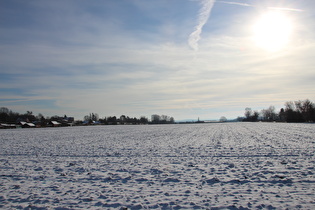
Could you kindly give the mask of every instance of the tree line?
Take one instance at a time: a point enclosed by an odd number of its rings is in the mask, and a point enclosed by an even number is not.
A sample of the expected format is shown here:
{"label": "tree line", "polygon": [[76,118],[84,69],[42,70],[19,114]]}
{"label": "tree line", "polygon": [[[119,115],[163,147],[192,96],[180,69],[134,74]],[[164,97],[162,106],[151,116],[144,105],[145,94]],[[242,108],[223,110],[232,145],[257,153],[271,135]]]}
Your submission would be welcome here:
{"label": "tree line", "polygon": [[276,110],[274,106],[269,106],[269,108],[261,110],[260,112],[255,110],[254,112],[251,108],[245,108],[245,111],[244,116],[246,117],[239,117],[238,120],[241,121],[247,121],[251,122],[262,121],[272,122],[270,121],[287,122],[315,122],[315,104],[308,99],[305,100],[292,101],[288,101],[284,103],[285,108],[281,108],[279,112],[276,112]]}
{"label": "tree line", "polygon": [[38,127],[43,127],[50,126],[52,121],[53,122],[58,122],[58,125],[63,126],[67,126],[74,122],[74,118],[72,117],[67,117],[67,115],[61,116],[53,115],[55,116],[47,117],[45,118],[43,114],[39,113],[38,115],[34,115],[32,111],[27,111],[26,113],[22,114],[15,112],[11,110],[6,107],[1,107],[0,110],[0,123],[7,124],[18,124],[22,122],[28,123],[32,123]]}
{"label": "tree line", "polygon": [[96,113],[91,113],[88,115],[84,116],[83,122],[81,123],[86,124],[86,123],[93,124],[97,123],[102,124],[108,125],[127,124],[170,124],[175,123],[175,122],[174,118],[166,115],[156,115],[158,114],[151,115],[151,121],[146,117],[145,116],[141,116],[140,118],[125,116],[127,115],[121,115],[119,118],[115,116],[111,116],[103,118],[103,119],[98,117],[100,116]]}
{"label": "tree line", "polygon": [[147,117],[143,116],[139,118],[126,116],[127,115],[121,115],[120,117],[112,116],[102,118],[101,119],[97,113],[91,113],[84,116],[83,120],[79,120],[75,121],[73,117],[67,117],[67,115],[61,116],[44,117],[41,113],[35,116],[32,111],[27,111],[26,113],[22,114],[13,111],[5,107],[0,107],[0,123],[12,124],[16,124],[21,122],[25,122],[34,123],[38,127],[44,127],[48,126],[53,122],[58,122],[58,126],[81,125],[94,125],[98,124],[109,125],[128,124],[132,125],[143,124],[166,124],[175,123],[174,118],[166,115],[159,115],[155,114],[151,116],[151,122]]}
{"label": "tree line", "polygon": [[39,121],[45,119],[43,115],[41,114],[36,115],[38,116],[33,115],[33,112],[31,111],[27,111],[26,113],[22,114],[15,112],[5,107],[1,107],[0,110],[0,122],[5,123],[16,123],[19,119],[30,122]]}
{"label": "tree line", "polygon": [[98,117],[100,116],[96,113],[91,113],[88,115],[84,116],[83,122],[82,120],[80,123],[80,121],[77,123],[86,124],[98,124],[111,125],[115,125],[120,124],[125,125],[129,124],[129,125],[148,124],[149,122],[148,118],[141,116],[140,118],[125,116],[127,115],[121,115],[120,117],[112,116],[101,118]]}
{"label": "tree line", "polygon": [[[22,114],[15,112],[5,107],[0,107],[0,123],[4,123],[13,124],[18,123],[21,121],[30,122],[36,124],[36,126],[41,127],[49,126],[52,121],[57,122],[61,125],[65,126],[72,125],[85,125],[102,124],[106,125],[129,124],[170,124],[175,123],[174,118],[167,115],[161,115],[155,114],[151,115],[151,121],[146,117],[142,116],[139,118],[122,115],[120,117],[112,116],[102,118],[101,119],[97,113],[91,113],[84,116],[83,120],[74,121],[74,117],[60,116],[45,117],[40,113],[35,116],[32,111],[27,111],[26,113]],[[277,112],[274,106],[270,106],[266,109],[259,111],[248,108],[245,109],[244,117],[238,117],[237,120],[251,122],[262,121],[271,122],[275,121],[280,122],[315,122],[315,104],[307,98],[306,100],[292,101],[288,101],[284,103],[284,108],[282,108]],[[220,119],[220,123],[226,121],[226,117],[224,121]]]}

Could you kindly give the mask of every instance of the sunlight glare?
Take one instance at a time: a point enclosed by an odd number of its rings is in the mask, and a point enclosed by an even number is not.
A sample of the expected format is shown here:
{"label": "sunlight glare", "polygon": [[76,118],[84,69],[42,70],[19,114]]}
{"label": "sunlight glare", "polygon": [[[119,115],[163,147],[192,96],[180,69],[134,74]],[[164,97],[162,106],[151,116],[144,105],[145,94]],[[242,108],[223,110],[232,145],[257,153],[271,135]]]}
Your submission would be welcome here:
{"label": "sunlight glare", "polygon": [[254,37],[254,41],[256,45],[268,51],[278,51],[284,48],[288,44],[290,36],[292,29],[292,25],[290,19],[280,12],[278,11],[274,11],[263,14],[254,25],[253,28]]}

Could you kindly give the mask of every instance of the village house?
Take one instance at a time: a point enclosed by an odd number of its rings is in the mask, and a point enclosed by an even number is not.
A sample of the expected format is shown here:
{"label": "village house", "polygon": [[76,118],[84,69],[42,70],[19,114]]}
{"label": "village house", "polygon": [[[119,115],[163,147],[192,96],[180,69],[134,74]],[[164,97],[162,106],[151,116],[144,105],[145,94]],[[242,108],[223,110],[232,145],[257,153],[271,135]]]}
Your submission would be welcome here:
{"label": "village house", "polygon": [[55,127],[60,127],[61,125],[62,124],[56,121],[50,121],[48,124],[48,126]]}

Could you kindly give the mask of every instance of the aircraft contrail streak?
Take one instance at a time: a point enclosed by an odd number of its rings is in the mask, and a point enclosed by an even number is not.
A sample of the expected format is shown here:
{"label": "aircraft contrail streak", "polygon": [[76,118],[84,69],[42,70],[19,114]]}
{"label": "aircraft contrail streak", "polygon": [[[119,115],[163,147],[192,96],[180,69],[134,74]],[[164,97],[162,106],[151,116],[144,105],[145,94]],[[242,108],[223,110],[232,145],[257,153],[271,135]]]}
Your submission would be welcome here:
{"label": "aircraft contrail streak", "polygon": [[198,22],[196,26],[194,31],[190,34],[189,38],[188,43],[191,48],[195,50],[198,50],[198,41],[200,40],[203,26],[205,25],[210,15],[212,9],[215,2],[215,0],[202,0],[201,3],[202,6],[200,10],[199,11],[198,18]]}
{"label": "aircraft contrail streak", "polygon": [[[267,7],[267,9],[278,10],[288,11],[299,12],[303,12],[304,10],[292,8],[278,7]],[[255,6],[250,4],[237,2],[221,1],[215,1],[218,3],[230,4],[235,5],[250,7],[257,7]]]}
{"label": "aircraft contrail streak", "polygon": [[222,1],[217,1],[218,3],[222,3],[236,5],[243,6],[252,7],[254,6],[249,4],[237,2]]}
{"label": "aircraft contrail streak", "polygon": [[[257,7],[257,6],[245,3],[235,2],[217,0],[201,0],[201,7],[198,14],[198,21],[194,31],[189,35],[188,43],[190,47],[196,51],[197,51],[199,47],[198,43],[201,38],[201,35],[203,27],[207,22],[208,20],[215,2],[227,4],[237,5],[241,6],[250,7]],[[278,10],[288,11],[299,12],[303,12],[303,10],[291,8],[273,7],[267,7],[267,9]]]}

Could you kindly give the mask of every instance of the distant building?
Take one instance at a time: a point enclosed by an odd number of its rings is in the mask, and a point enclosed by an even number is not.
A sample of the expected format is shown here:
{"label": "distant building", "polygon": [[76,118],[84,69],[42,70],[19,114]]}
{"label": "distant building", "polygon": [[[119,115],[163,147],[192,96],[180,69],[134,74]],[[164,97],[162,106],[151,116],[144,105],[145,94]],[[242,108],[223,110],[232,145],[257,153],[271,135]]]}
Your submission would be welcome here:
{"label": "distant building", "polygon": [[56,121],[50,121],[48,124],[48,125],[53,127],[57,127],[61,126],[61,123],[60,123]]}
{"label": "distant building", "polygon": [[19,123],[22,127],[23,128],[34,128],[37,126],[33,123],[25,122],[24,121],[20,121]]}
{"label": "distant building", "polygon": [[63,126],[73,126],[74,124],[74,117],[65,117],[59,121],[62,125]]}
{"label": "distant building", "polygon": [[206,123],[204,121],[200,121],[199,117],[198,116],[198,121],[194,122],[197,123]]}
{"label": "distant building", "polygon": [[0,129],[8,129],[14,128],[18,127],[14,124],[7,124],[4,123],[0,124]]}
{"label": "distant building", "polygon": [[62,119],[64,120],[62,121],[65,121],[69,123],[73,123],[74,121],[74,117],[67,117]]}

